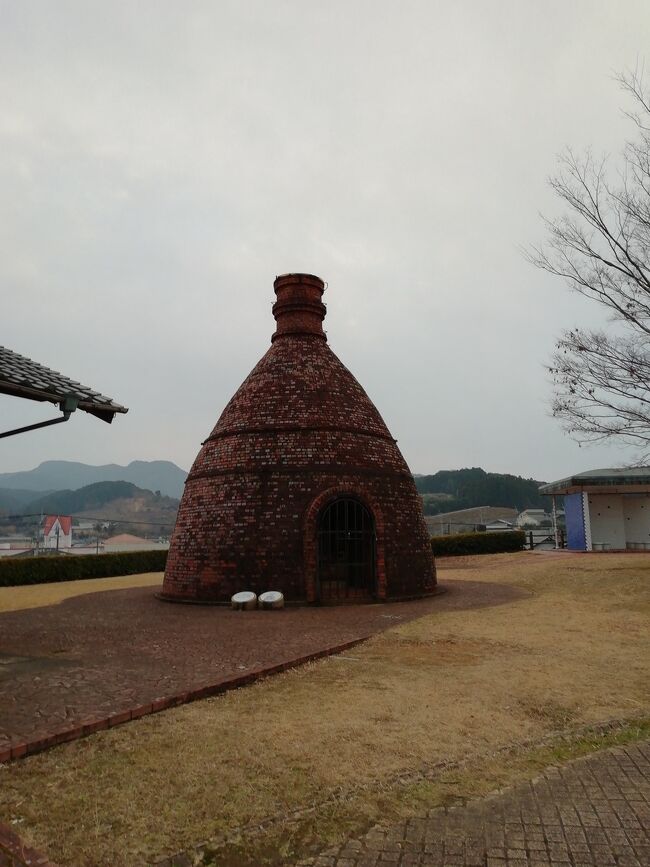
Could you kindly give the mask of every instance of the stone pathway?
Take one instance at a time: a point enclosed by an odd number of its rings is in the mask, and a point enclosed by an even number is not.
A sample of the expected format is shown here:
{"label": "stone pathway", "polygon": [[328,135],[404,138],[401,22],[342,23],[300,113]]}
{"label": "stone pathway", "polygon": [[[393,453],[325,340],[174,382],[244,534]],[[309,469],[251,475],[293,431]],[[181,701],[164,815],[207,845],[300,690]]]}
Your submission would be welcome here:
{"label": "stone pathway", "polygon": [[154,598],[155,586],[81,595],[52,606],[0,613],[0,762],[152,712],[213,693],[208,690],[243,683],[246,679],[351,641],[357,640],[426,614],[502,604],[524,597],[526,592],[504,585],[480,582],[444,580],[447,594],[410,602],[332,607],[289,607],[281,611],[234,612],[227,608],[171,604]]}
{"label": "stone pathway", "polygon": [[521,784],[503,793],[471,802],[465,806],[432,810],[427,814],[389,828],[377,826],[363,837],[299,862],[296,867],[467,867],[599,867],[650,867],[650,740],[635,745],[603,751],[559,768],[551,768],[534,781]]}

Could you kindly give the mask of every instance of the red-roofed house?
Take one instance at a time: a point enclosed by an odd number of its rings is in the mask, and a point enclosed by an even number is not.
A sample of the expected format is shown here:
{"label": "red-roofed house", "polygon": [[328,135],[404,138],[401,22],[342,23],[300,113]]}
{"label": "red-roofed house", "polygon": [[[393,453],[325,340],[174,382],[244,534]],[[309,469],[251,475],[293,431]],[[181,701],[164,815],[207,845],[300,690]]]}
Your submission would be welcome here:
{"label": "red-roofed house", "polygon": [[72,518],[69,516],[49,515],[45,516],[43,530],[43,547],[51,549],[72,548]]}

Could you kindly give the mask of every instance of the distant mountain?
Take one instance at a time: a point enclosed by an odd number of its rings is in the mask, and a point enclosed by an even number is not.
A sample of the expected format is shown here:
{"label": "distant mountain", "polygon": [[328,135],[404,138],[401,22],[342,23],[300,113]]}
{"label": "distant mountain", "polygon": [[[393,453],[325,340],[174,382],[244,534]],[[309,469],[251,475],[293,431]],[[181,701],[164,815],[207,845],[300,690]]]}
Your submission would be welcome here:
{"label": "distant mountain", "polygon": [[509,507],[522,511],[528,508],[547,508],[549,504],[548,498],[540,495],[538,489],[544,482],[513,475],[487,472],[480,468],[467,468],[453,471],[443,470],[434,474],[415,477],[416,487],[423,497],[425,514],[434,514],[481,506]]}
{"label": "distant mountain", "polygon": [[177,498],[181,497],[187,473],[172,462],[166,461],[133,461],[127,466],[112,464],[100,466],[93,466],[78,462],[62,461],[45,461],[33,470],[9,473],[0,473],[0,489],[31,491],[41,494],[52,491],[75,490],[97,482],[114,481],[122,481],[129,482],[139,487]]}
{"label": "distant mountain", "polygon": [[[23,506],[30,501],[34,499],[37,492],[30,490],[12,489],[0,488],[0,512],[15,513],[23,511]],[[44,491],[38,495],[44,495],[48,492]]]}
{"label": "distant mountain", "polygon": [[128,482],[118,481],[116,482],[98,482],[76,490],[65,490],[52,492],[36,499],[30,501],[23,506],[23,513],[64,514],[76,514],[85,510],[101,508],[106,504],[118,499],[129,499],[139,494],[151,494],[152,492],[143,490]]}
{"label": "distant mountain", "polygon": [[111,522],[116,527],[147,535],[162,533],[169,534],[174,525],[180,500],[147,490],[126,482],[118,481],[95,483],[76,490],[55,491],[24,504],[20,511],[26,518],[16,518],[13,522],[33,524],[33,516],[41,514],[60,514]]}

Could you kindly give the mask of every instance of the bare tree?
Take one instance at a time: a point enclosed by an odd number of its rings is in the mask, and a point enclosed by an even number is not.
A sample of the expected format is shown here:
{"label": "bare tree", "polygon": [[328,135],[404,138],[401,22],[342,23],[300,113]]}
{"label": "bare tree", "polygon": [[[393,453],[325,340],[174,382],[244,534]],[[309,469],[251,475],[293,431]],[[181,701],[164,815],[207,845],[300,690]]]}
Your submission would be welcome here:
{"label": "bare tree", "polygon": [[635,137],[625,144],[617,170],[612,173],[606,159],[597,162],[590,152],[579,156],[569,149],[560,158],[559,172],[549,180],[552,188],[566,207],[562,218],[544,220],[548,237],[545,246],[533,249],[527,256],[536,266],[566,279],[572,288],[608,309],[612,323],[608,330],[593,331],[577,327],[561,333],[549,369],[554,381],[553,415],[561,421],[565,430],[580,442],[596,442],[613,438],[638,448],[640,462],[650,456],[650,96],[642,71],[619,76],[619,83],[634,106],[626,114],[635,127]]}

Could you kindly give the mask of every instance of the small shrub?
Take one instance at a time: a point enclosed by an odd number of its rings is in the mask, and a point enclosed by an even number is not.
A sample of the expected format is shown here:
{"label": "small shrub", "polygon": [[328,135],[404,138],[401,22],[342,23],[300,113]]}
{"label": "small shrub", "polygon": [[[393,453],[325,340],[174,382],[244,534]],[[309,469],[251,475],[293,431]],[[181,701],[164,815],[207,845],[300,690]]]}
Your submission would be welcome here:
{"label": "small shrub", "polygon": [[0,586],[15,586],[117,576],[142,573],[164,571],[167,557],[167,550],[151,550],[100,554],[94,555],[68,555],[33,557],[4,557],[0,559]]}
{"label": "small shrub", "polygon": [[456,556],[480,554],[510,552],[522,550],[525,544],[525,533],[521,531],[506,531],[502,532],[483,532],[436,536],[431,538],[431,546],[435,556]]}

